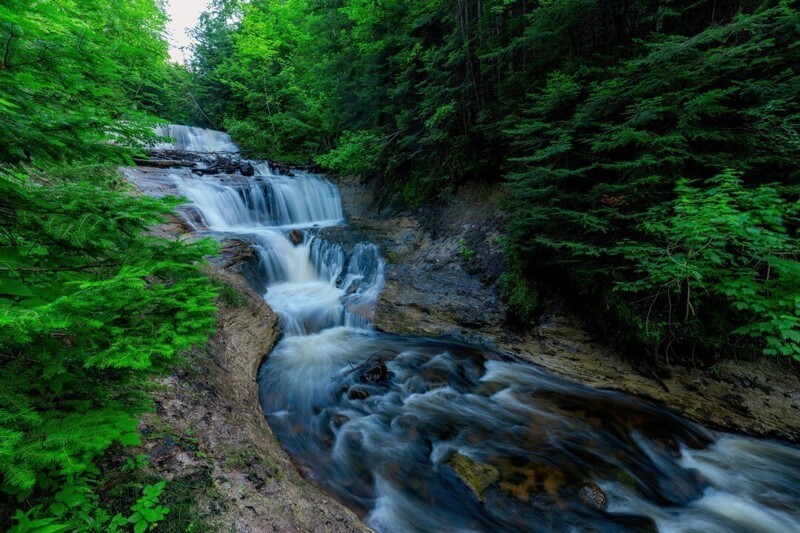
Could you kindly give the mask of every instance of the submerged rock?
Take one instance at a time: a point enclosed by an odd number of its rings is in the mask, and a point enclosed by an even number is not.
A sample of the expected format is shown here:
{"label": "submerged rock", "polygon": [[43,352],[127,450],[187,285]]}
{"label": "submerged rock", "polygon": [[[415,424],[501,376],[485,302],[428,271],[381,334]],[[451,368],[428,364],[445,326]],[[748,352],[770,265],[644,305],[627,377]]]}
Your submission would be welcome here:
{"label": "submerged rock", "polygon": [[455,472],[462,482],[474,492],[479,501],[483,501],[486,490],[489,486],[495,483],[500,479],[500,475],[497,469],[490,465],[485,464],[457,452],[445,463],[453,472]]}
{"label": "submerged rock", "polygon": [[589,508],[598,511],[604,511],[607,506],[607,497],[603,490],[594,482],[584,482],[578,489],[577,493],[580,501]]}
{"label": "submerged rock", "polygon": [[348,390],[348,398],[352,400],[362,400],[367,398],[371,395],[368,391],[361,388],[354,387]]}
{"label": "submerged rock", "polygon": [[343,414],[335,414],[331,419],[331,420],[333,424],[336,428],[340,428],[342,426],[350,420],[349,417]]}
{"label": "submerged rock", "polygon": [[288,235],[290,240],[294,245],[298,245],[302,243],[304,239],[303,233],[299,230],[295,229],[290,231]]}
{"label": "submerged rock", "polygon": [[391,374],[386,364],[382,361],[366,368],[359,377],[359,381],[363,383],[373,384],[386,382],[391,378]]}

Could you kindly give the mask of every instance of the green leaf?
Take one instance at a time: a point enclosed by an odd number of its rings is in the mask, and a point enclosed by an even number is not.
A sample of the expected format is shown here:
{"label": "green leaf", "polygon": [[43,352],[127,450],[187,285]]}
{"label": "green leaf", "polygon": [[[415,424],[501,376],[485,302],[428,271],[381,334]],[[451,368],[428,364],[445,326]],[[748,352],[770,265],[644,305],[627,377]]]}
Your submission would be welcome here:
{"label": "green leaf", "polygon": [[124,446],[137,446],[141,444],[141,440],[138,433],[125,433],[120,438],[120,443]]}
{"label": "green leaf", "polygon": [[19,281],[6,278],[0,277],[0,295],[27,297],[35,297],[34,293],[25,285]]}

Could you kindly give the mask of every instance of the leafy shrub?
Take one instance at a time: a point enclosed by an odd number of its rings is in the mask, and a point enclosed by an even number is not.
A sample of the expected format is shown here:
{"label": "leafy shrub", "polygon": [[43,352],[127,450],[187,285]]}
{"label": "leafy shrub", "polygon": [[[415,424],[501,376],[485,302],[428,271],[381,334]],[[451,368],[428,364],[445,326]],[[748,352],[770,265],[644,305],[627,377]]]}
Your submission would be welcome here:
{"label": "leafy shrub", "polygon": [[143,533],[151,526],[163,520],[169,512],[171,510],[158,503],[166,484],[165,480],[152,485],[144,486],[142,497],[134,503],[130,510],[134,512],[129,517],[125,517],[120,514],[116,515],[111,521],[109,531],[112,533],[122,530],[129,524],[133,525],[133,529],[134,533]]}
{"label": "leafy shrub", "polygon": [[646,317],[644,328],[658,332],[657,338],[667,340],[686,331],[700,331],[696,321],[705,321],[720,310],[713,305],[721,301],[736,314],[731,319],[736,329],[707,332],[718,336],[711,340],[716,344],[730,344],[729,334],[751,337],[769,355],[791,356],[800,362],[800,270],[798,242],[789,228],[797,224],[797,208],[783,200],[775,187],[766,185],[748,189],[743,186],[739,172],[727,171],[709,180],[707,189],[695,188],[688,180],[681,180],[676,187],[677,198],[670,205],[654,207],[640,226],[649,240],[623,242],[615,251],[630,261],[636,274],[635,280],[615,282],[615,290],[632,293],[649,309],[666,309],[666,313]]}
{"label": "leafy shrub", "polygon": [[355,132],[345,131],[339,139],[337,147],[326,154],[316,157],[315,161],[322,167],[343,175],[367,175],[378,172],[377,161],[383,145],[381,136],[374,131],[365,131]]}
{"label": "leafy shrub", "polygon": [[470,261],[472,260],[475,254],[475,250],[471,249],[467,244],[466,240],[462,238],[457,241],[459,248],[459,253],[465,260]]}

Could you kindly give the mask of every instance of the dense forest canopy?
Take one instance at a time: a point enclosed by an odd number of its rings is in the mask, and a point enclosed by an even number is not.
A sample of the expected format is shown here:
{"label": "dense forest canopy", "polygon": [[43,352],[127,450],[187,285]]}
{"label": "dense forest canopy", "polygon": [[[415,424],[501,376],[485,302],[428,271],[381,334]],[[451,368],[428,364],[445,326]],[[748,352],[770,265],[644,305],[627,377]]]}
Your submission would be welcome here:
{"label": "dense forest canopy", "polygon": [[509,220],[503,294],[517,320],[526,324],[538,311],[537,287],[552,281],[569,288],[630,353],[678,357],[762,353],[800,358],[800,271],[797,260],[799,121],[800,16],[795,1],[484,0],[480,1],[322,0],[252,1],[216,0],[193,32],[197,45],[186,90],[195,104],[195,121],[225,128],[252,153],[265,157],[317,163],[332,171],[380,179],[387,195],[396,194],[408,205],[442,197],[465,181],[506,182]]}

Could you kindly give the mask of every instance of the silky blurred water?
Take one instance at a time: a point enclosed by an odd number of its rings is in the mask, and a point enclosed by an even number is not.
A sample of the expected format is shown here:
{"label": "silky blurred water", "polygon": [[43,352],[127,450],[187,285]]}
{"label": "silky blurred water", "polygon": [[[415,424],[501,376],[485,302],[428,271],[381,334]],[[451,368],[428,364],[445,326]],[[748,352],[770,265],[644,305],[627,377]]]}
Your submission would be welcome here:
{"label": "silky blurred water", "polygon": [[204,153],[240,152],[238,147],[227,133],[200,128],[181,125],[170,125],[156,128],[156,135],[172,138],[172,142],[162,142],[155,145],[154,150],[173,150]]}

